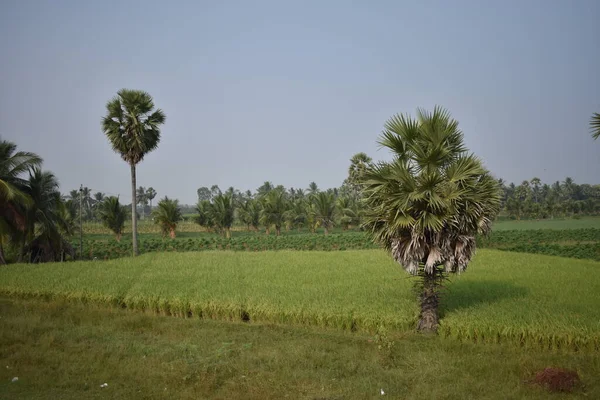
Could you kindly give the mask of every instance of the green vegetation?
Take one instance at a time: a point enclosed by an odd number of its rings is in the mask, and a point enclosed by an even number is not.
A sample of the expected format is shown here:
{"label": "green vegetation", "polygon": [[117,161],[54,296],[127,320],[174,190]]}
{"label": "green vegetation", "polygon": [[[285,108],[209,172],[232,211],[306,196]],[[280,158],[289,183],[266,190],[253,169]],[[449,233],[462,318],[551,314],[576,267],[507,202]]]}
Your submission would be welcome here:
{"label": "green vegetation", "polygon": [[[202,232],[180,232],[176,239],[163,239],[160,234],[140,234],[140,252],[175,252],[218,250],[251,251],[284,250],[319,250],[330,251],[379,248],[364,232],[339,230],[326,236],[295,231],[286,232],[279,237],[252,232],[240,231],[233,232],[231,239],[212,233]],[[600,229],[581,229],[553,230],[547,229],[530,231],[520,230],[508,231],[500,230],[493,232],[487,237],[477,237],[477,246],[481,248],[491,248],[501,250],[595,260],[600,262]],[[130,238],[124,238],[120,244],[107,235],[101,234],[94,235],[90,234],[84,236],[83,247],[83,259],[112,259],[127,256],[131,247]]]}
{"label": "green vegetation", "polygon": [[137,229],[137,216],[136,207],[138,203],[136,199],[137,194],[136,187],[136,165],[143,160],[147,154],[157,148],[160,140],[160,126],[165,123],[166,116],[162,110],[156,109],[152,97],[146,92],[138,90],[121,89],[114,98],[106,104],[107,113],[102,120],[102,131],[107,137],[114,151],[120,155],[130,166],[132,197],[132,232],[133,256],[138,255]]}
{"label": "green vegetation", "polygon": [[[479,345],[411,334],[382,333],[376,336],[314,328],[223,322],[207,320],[173,318],[123,310],[54,301],[44,302],[12,299],[0,299],[3,328],[0,332],[0,397],[14,399],[71,399],[94,398],[129,399],[137,398],[222,399],[350,399],[389,398],[416,399],[432,398],[441,399],[475,398],[482,399],[560,399],[573,397],[600,398],[600,386],[596,377],[600,375],[597,353],[575,352],[542,352],[501,344]],[[574,394],[549,394],[546,390],[528,383],[538,371],[550,365],[558,365],[578,371],[583,383]],[[19,377],[18,382],[11,383],[12,377]]]}
{"label": "green vegetation", "polygon": [[[48,300],[64,299],[124,307],[186,317],[309,325],[373,332],[384,327],[393,332],[404,332],[415,328],[419,313],[410,278],[399,276],[397,265],[380,250],[340,252],[296,252],[290,251],[253,253],[217,252],[148,255],[105,262],[76,262],[34,266],[22,264],[9,266],[0,271],[0,292],[5,295],[42,298]],[[473,272],[454,278],[447,286],[441,310],[440,333],[444,336],[487,342],[508,341],[536,347],[600,350],[600,311],[596,306],[597,294],[600,290],[600,268],[597,262],[484,250],[480,250],[472,265]]]}
{"label": "green vegetation", "polygon": [[159,225],[163,236],[169,235],[171,239],[176,238],[176,229],[178,224],[182,219],[182,214],[179,205],[178,200],[169,199],[166,195],[162,200],[159,201],[157,209],[152,212],[152,214],[155,224]]}
{"label": "green vegetation", "polygon": [[368,168],[364,174],[365,218],[364,226],[371,237],[383,246],[408,273],[420,276],[420,319],[416,329],[427,332],[436,332],[438,327],[439,289],[446,273],[463,273],[474,254],[476,245],[475,236],[488,234],[500,208],[500,195],[498,183],[483,166],[482,162],[467,150],[457,123],[443,108],[436,107],[432,113],[419,108],[416,119],[406,115],[395,115],[387,121],[379,143],[392,152],[393,160]]}
{"label": "green vegetation", "polygon": [[535,230],[542,229],[565,230],[591,228],[600,229],[600,217],[583,217],[579,218],[557,219],[531,220],[523,220],[519,221],[515,220],[500,220],[495,222],[493,226],[493,231],[495,232],[505,230]]}

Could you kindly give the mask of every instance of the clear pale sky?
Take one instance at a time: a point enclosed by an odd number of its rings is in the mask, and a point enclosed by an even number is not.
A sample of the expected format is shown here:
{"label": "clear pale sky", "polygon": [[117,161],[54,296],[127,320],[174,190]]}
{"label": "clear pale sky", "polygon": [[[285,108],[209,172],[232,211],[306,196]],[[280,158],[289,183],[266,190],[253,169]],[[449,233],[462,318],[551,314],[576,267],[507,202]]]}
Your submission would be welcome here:
{"label": "clear pale sky", "polygon": [[460,123],[468,147],[482,158],[495,175],[516,183],[536,176],[548,182],[571,176],[579,183],[600,183],[600,141],[592,141],[587,124],[592,113],[600,110],[600,0],[545,1],[251,1],[228,2],[78,1],[40,1],[4,0],[0,2],[0,137],[17,143],[19,149],[36,152],[45,159],[44,167],[58,175],[63,193],[83,185],[130,200],[129,168],[111,149],[99,126],[107,102],[121,87],[147,90],[167,115],[159,148],[138,166],[138,185],[155,187],[159,196],[177,197],[184,203],[196,203],[196,188],[215,184],[253,190],[266,181],[305,189],[313,179],[321,188],[339,186],[346,176],[350,156],[362,150],[375,159],[390,159],[375,143],[386,119],[396,113],[413,113],[417,107],[445,106]]}

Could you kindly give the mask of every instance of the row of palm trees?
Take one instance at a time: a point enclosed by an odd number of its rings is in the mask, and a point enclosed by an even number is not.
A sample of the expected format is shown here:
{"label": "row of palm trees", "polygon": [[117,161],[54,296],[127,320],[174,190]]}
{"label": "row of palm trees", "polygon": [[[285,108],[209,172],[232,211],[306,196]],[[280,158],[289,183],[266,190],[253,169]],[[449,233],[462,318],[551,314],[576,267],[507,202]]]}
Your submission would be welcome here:
{"label": "row of palm trees", "polygon": [[509,217],[519,220],[523,218],[550,219],[560,216],[594,215],[600,212],[600,185],[576,184],[572,178],[568,177],[562,182],[557,181],[552,184],[543,183],[539,178],[535,177],[529,181],[523,181],[518,187],[513,183],[506,185],[503,180],[499,180],[501,190],[502,208]]}
{"label": "row of palm trees", "polygon": [[279,237],[283,227],[287,230],[307,228],[314,233],[320,226],[327,235],[334,226],[340,226],[344,229],[348,229],[359,224],[362,212],[360,208],[358,198],[347,195],[342,195],[338,189],[331,189],[321,192],[313,181],[307,191],[293,189],[287,190],[282,186],[274,186],[269,182],[265,182],[254,195],[250,192],[242,193],[231,188],[222,194],[219,189],[210,199],[202,199],[198,201],[194,221],[207,229],[216,231],[227,237],[231,236],[231,228],[236,222],[244,226],[249,230],[259,231],[262,227],[268,235],[272,228]]}
{"label": "row of palm trees", "polygon": [[75,224],[66,202],[61,196],[57,179],[51,172],[41,170],[43,160],[37,154],[18,150],[14,143],[0,139],[0,264],[7,264],[6,249],[10,250],[18,261],[28,260],[32,262],[64,260],[67,255],[74,256],[74,251],[68,239],[75,231]]}

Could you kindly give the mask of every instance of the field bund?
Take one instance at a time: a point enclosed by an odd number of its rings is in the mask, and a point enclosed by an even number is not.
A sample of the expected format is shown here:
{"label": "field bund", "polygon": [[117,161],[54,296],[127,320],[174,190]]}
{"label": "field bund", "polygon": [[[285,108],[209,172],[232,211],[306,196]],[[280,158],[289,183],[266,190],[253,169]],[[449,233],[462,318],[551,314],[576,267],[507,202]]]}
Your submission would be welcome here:
{"label": "field bund", "polygon": [[[274,323],[311,325],[374,332],[381,328],[402,331],[414,329],[418,314],[418,306],[412,288],[413,281],[381,249],[339,252],[299,251],[238,252],[228,251],[212,251],[164,254],[152,253],[135,258],[112,260],[29,265],[19,264],[0,268],[0,293],[5,295],[90,302],[178,316]],[[487,342],[510,341],[524,345],[557,348],[600,350],[600,262],[490,250],[480,250],[466,273],[451,278],[442,299],[441,335],[460,339]]]}

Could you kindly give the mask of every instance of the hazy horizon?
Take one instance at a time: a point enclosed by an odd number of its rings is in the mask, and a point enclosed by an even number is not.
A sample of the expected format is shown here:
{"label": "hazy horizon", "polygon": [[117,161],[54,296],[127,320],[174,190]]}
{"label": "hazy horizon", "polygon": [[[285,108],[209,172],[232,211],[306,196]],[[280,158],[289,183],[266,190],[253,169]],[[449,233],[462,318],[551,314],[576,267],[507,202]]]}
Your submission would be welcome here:
{"label": "hazy horizon", "polygon": [[593,142],[588,126],[592,112],[600,112],[600,54],[598,50],[600,2],[583,0],[575,2],[509,1],[486,5],[476,1],[385,2],[350,4],[342,1],[289,3],[260,1],[252,3],[148,2],[5,1],[0,4],[0,50],[3,54],[0,85],[0,137],[16,143],[19,150],[37,152],[60,181],[63,194],[82,185],[130,201],[130,170],[110,146],[99,125],[107,102],[121,87],[148,91],[167,116],[159,147],[138,166],[137,186],[154,187],[160,199],[166,195],[187,204],[195,204],[197,188],[217,184],[224,190],[229,186],[253,191],[265,181],[305,189],[312,180],[322,188],[339,187],[345,178],[351,155],[363,151],[377,161],[390,156],[375,143],[387,119],[398,112],[414,115],[417,106],[429,109],[441,104],[459,121],[467,145],[496,176],[517,184],[536,176],[548,183],[570,176],[578,183],[600,183],[600,141]]}

